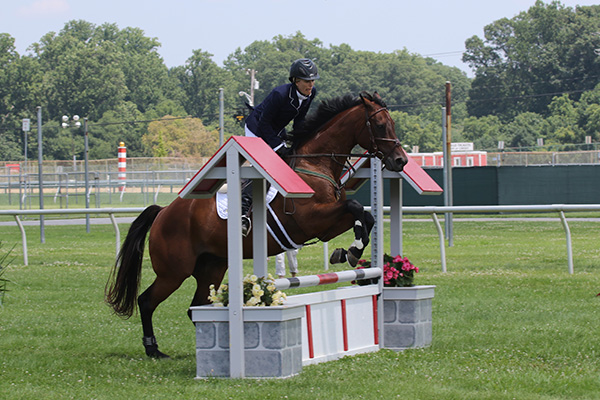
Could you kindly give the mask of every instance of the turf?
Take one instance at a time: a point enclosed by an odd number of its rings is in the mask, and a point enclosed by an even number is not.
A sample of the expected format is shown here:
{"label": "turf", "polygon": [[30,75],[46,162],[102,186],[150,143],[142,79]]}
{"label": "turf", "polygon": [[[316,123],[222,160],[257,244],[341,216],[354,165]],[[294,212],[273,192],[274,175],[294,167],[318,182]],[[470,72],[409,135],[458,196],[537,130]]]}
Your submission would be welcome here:
{"label": "turf", "polygon": [[[448,273],[441,272],[437,234],[431,221],[404,222],[404,252],[420,270],[415,283],[437,285],[433,306],[433,344],[427,348],[396,352],[385,350],[306,367],[300,375],[287,379],[237,380],[221,379],[195,380],[195,333],[186,313],[194,288],[189,280],[155,312],[156,335],[162,350],[173,358],[159,361],[144,357],[138,315],[126,321],[115,316],[103,301],[103,291],[114,257],[114,234],[111,226],[92,226],[92,232],[86,235],[84,226],[46,226],[46,244],[39,243],[39,228],[27,227],[30,266],[23,266],[17,227],[0,227],[1,252],[9,250],[16,242],[3,277],[10,280],[0,313],[0,399],[128,399],[132,398],[309,399],[593,399],[600,398],[598,320],[600,270],[599,222],[571,220],[575,273],[568,275],[564,233],[558,221],[456,221],[454,246],[447,249]],[[323,272],[321,245],[304,247],[299,254],[301,275]],[[147,286],[153,277],[149,262],[145,261],[142,286]],[[330,243],[330,250],[353,241],[348,234]],[[270,259],[270,272],[274,271],[274,259]],[[120,226],[123,237],[128,226]]]}

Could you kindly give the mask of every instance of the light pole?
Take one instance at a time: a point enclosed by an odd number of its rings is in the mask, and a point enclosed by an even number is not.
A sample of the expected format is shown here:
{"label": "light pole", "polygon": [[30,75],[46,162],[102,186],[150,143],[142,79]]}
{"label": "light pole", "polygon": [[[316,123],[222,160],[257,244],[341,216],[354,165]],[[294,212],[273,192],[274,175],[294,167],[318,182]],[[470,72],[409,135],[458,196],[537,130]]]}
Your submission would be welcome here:
{"label": "light pole", "polygon": [[[43,156],[42,129],[42,107],[38,105],[37,110],[37,117],[38,147],[38,171],[39,193],[39,205],[40,209],[44,209],[43,188],[43,168],[42,164]],[[40,237],[41,243],[45,243],[44,215],[40,215]]]}
{"label": "light pole", "polygon": [[[84,169],[85,191],[85,209],[89,208],[89,191],[88,156],[88,151],[89,147],[88,138],[88,132],[87,125],[88,119],[84,117]],[[69,122],[69,118],[66,114],[62,118],[62,127],[65,128],[71,127],[80,128],[81,126],[80,118],[77,114],[72,117],[72,122]],[[90,231],[90,223],[89,214],[86,214],[86,232],[89,233]]]}
{"label": "light pole", "polygon": [[253,107],[254,106],[252,97],[247,93],[243,91],[239,91],[238,94],[239,96],[243,96],[245,97],[247,101],[249,106]]}
{"label": "light pole", "polygon": [[[246,69],[246,74],[250,76],[251,80],[250,85],[250,93],[249,98],[250,96],[249,102],[252,107],[254,104],[254,91],[258,89],[259,89],[259,81],[255,79],[256,71],[257,70],[251,69]],[[240,92],[240,96],[241,94],[243,92]]]}

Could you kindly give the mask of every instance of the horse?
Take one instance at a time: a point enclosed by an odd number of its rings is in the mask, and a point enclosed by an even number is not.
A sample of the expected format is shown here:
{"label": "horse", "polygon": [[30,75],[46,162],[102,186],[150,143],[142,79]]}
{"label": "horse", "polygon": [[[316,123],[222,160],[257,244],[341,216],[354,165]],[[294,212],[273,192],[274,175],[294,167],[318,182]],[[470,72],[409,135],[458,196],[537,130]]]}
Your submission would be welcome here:
{"label": "horse", "polygon": [[[355,146],[360,145],[371,156],[380,158],[385,168],[394,171],[401,171],[407,162],[407,157],[396,135],[393,121],[385,104],[377,92],[370,94],[363,91],[359,96],[347,95],[322,101],[315,113],[308,117],[302,127],[291,131],[293,152],[285,159],[315,192],[311,198],[285,199],[278,194],[270,204],[294,243],[303,244],[316,240],[328,241],[354,227],[354,242],[347,249],[336,249],[331,256],[331,263],[347,262],[354,268],[369,240],[369,235],[375,220],[356,199],[347,199],[340,178]],[[117,315],[128,318],[133,315],[137,299],[143,332],[143,343],[147,356],[157,358],[170,357],[160,351],[154,333],[152,317],[158,305],[168,298],[191,275],[196,281],[196,288],[190,306],[207,305],[210,285],[219,286],[227,270],[227,222],[217,215],[215,197],[200,199],[184,199],[178,197],[166,207],[151,204],[132,223],[110,274],[105,290],[105,299]],[[145,241],[149,231],[149,254],[156,279],[138,298]],[[268,234],[268,255],[275,255],[285,250],[277,240]],[[252,258],[252,234],[243,239],[243,258]]]}

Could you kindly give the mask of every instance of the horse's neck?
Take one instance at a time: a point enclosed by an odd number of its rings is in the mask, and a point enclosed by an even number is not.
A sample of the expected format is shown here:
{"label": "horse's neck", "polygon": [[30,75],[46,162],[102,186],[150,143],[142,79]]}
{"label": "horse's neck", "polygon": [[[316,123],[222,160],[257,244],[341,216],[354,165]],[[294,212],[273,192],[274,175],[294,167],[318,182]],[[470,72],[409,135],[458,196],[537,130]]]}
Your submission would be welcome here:
{"label": "horse's neck", "polygon": [[[360,125],[364,119],[358,107],[353,107],[337,116],[309,141],[299,149],[299,154],[319,154],[321,155],[350,154],[356,143],[357,132],[364,127]],[[343,156],[329,157],[307,158],[302,160],[309,164],[316,165],[320,167],[329,170],[334,179],[339,179],[343,168]]]}

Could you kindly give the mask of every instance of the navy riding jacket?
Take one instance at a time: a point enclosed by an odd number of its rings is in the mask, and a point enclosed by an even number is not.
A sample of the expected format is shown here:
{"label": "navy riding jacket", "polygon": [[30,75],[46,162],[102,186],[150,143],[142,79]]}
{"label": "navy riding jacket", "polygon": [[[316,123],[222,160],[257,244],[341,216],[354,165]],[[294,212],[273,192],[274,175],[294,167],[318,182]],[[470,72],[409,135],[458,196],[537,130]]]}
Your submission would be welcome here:
{"label": "navy riding jacket", "polygon": [[290,83],[279,86],[272,90],[268,96],[253,110],[246,120],[246,124],[249,130],[257,136],[260,137],[272,148],[279,146],[285,139],[285,127],[293,120],[293,126],[294,128],[303,122],[308,111],[312,101],[316,95],[316,89],[313,87],[310,97],[300,105],[296,85]]}

